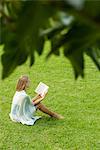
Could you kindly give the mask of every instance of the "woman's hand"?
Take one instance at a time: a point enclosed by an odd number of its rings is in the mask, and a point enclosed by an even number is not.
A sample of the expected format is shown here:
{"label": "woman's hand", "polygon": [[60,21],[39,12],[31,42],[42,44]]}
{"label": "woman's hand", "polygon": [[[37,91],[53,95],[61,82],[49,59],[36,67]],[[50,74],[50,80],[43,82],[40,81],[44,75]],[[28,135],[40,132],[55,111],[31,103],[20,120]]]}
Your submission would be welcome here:
{"label": "woman's hand", "polygon": [[45,97],[47,93],[44,93],[44,95],[40,94],[37,94],[32,100],[33,102],[38,101],[42,101]]}
{"label": "woman's hand", "polygon": [[33,100],[34,105],[36,105],[42,101],[45,97],[46,93],[43,93],[45,94],[41,96],[41,94],[40,94],[35,97],[37,98]]}
{"label": "woman's hand", "polygon": [[45,98],[46,94],[45,92],[42,96],[42,94],[39,94],[39,99],[41,99],[41,100]]}

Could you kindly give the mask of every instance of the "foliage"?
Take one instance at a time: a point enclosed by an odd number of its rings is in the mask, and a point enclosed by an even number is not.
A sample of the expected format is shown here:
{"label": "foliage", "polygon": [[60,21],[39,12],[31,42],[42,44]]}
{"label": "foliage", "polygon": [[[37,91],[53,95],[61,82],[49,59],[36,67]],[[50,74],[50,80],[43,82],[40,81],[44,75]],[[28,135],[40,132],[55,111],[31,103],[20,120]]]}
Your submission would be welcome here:
{"label": "foliage", "polygon": [[35,60],[34,55],[35,50],[40,56],[43,52],[43,49],[45,41],[48,40],[51,42],[51,49],[48,53],[47,58],[52,54],[59,56],[60,54],[59,49],[62,47],[64,54],[70,61],[73,67],[75,74],[76,79],[79,75],[84,76],[84,54],[89,55],[94,62],[100,71],[100,1],[76,0],[78,1],[70,0],[54,1],[50,0],[40,1],[41,0],[33,1],[17,1],[11,0],[13,1],[8,1],[2,0],[0,7],[1,34],[0,43],[4,45],[4,52],[1,59],[3,67],[3,71],[2,78],[8,77],[18,65],[22,65],[26,61],[29,56],[30,58],[30,66],[32,66]]}

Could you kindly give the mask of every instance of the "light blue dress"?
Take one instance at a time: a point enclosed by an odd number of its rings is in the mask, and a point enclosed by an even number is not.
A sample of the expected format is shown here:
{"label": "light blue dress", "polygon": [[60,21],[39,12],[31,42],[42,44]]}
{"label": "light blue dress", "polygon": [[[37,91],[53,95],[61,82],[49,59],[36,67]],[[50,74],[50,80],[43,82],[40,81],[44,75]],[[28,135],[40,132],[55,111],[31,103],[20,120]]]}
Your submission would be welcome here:
{"label": "light blue dress", "polygon": [[17,122],[19,122],[23,124],[30,125],[34,125],[35,121],[41,118],[41,116],[34,116],[34,115],[36,111],[36,105],[35,107],[31,100],[31,98],[27,95],[25,91],[23,90],[24,91],[20,91],[18,92],[17,90],[13,98],[11,109],[11,111],[9,115],[12,121]]}

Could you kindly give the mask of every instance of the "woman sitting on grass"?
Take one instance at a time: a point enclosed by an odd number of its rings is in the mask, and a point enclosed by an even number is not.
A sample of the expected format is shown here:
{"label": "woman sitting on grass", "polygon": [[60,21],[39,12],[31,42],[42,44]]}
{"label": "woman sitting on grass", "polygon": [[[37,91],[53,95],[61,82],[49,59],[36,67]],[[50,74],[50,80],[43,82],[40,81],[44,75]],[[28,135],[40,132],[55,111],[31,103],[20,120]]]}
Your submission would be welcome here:
{"label": "woman sitting on grass", "polygon": [[10,115],[11,120],[15,122],[19,122],[23,124],[29,125],[33,125],[37,119],[41,118],[41,116],[34,116],[35,111],[39,109],[41,111],[47,114],[52,117],[59,119],[63,119],[63,116],[60,115],[56,113],[49,110],[46,106],[41,103],[41,101],[45,98],[45,94],[44,96],[38,95],[36,95],[31,101],[31,98],[26,94],[26,90],[28,86],[29,88],[29,80],[27,76],[23,76],[19,78],[16,88],[16,90],[15,94],[13,98],[11,109],[11,111],[9,115]]}

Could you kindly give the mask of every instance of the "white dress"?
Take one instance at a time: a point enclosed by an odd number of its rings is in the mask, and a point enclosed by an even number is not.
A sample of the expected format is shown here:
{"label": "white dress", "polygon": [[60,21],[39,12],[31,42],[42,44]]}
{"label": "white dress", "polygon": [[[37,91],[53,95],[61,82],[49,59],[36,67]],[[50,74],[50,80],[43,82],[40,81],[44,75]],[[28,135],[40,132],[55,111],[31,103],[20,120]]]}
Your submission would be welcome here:
{"label": "white dress", "polygon": [[20,123],[28,125],[32,125],[34,124],[36,120],[41,118],[41,116],[34,116],[34,114],[36,111],[36,106],[33,105],[35,104],[33,104],[31,99],[26,93],[23,89],[22,91],[16,91],[16,92],[13,98],[11,109],[11,111],[9,115],[12,121],[16,122],[20,122]]}

